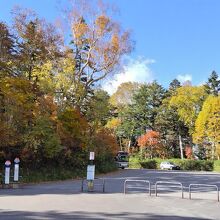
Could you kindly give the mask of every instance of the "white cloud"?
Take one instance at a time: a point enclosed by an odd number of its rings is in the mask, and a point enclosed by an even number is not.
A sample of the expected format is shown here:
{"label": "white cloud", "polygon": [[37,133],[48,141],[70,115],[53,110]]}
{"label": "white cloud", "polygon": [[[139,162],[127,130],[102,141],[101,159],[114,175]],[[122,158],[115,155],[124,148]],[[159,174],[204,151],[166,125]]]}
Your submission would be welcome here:
{"label": "white cloud", "polygon": [[178,75],[177,78],[181,83],[183,83],[187,81],[192,81],[192,75],[188,74],[183,74],[185,75]]}
{"label": "white cloud", "polygon": [[127,63],[125,64],[124,65],[121,72],[117,74],[116,73],[110,81],[110,79],[103,84],[102,88],[108,92],[109,94],[113,94],[117,89],[120,84],[126,82],[137,82],[142,83],[151,82],[153,79],[153,74],[150,68],[149,69],[149,65],[155,62],[154,60],[139,57],[138,59],[133,59],[129,58]]}

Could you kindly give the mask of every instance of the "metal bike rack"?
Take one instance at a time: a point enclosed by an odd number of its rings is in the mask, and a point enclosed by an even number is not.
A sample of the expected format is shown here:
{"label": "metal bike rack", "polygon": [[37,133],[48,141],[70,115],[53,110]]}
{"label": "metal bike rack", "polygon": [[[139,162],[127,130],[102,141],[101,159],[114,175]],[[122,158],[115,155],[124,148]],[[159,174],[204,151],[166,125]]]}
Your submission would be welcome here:
{"label": "metal bike rack", "polygon": [[192,194],[191,190],[193,186],[199,186],[196,188],[200,187],[198,188],[205,187],[209,187],[216,188],[217,196],[217,200],[219,203],[219,190],[217,185],[202,184],[190,184],[189,187],[189,199],[191,199],[191,192]]}
{"label": "metal bike rack", "polygon": [[139,189],[146,189],[146,187],[135,186],[127,187],[126,187],[128,182],[138,182],[147,183],[148,185],[149,194],[151,197],[151,185],[150,181],[146,180],[138,180],[132,179],[134,180],[130,179],[126,179],[124,183],[124,194],[126,194],[126,189],[131,188],[136,189],[134,188]]}
{"label": "metal bike rack", "polygon": [[183,198],[184,198],[183,191],[183,187],[182,183],[178,182],[173,182],[161,181],[157,181],[155,184],[155,193],[156,197],[158,193],[157,192],[157,186],[159,185],[166,184],[170,184],[171,186],[168,187],[175,187],[175,188],[178,186],[174,186],[172,185],[177,185],[180,186],[182,197]]}
{"label": "metal bike rack", "polygon": [[[98,185],[102,185],[102,191],[104,194],[105,190],[105,179],[103,178],[96,178],[93,180],[94,182],[94,187]],[[82,179],[81,186],[81,192],[85,191],[84,190],[84,184],[85,180],[87,182],[89,181],[86,179]],[[101,180],[103,182],[100,184],[95,184],[96,181],[97,183],[97,180]]]}

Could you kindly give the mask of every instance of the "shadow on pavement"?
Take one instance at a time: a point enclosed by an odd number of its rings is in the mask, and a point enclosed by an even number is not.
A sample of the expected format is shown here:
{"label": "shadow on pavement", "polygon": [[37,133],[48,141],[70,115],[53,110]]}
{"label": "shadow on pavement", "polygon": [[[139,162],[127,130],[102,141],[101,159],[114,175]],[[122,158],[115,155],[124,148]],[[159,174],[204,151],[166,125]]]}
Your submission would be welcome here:
{"label": "shadow on pavement", "polygon": [[12,220],[14,219],[19,220],[24,219],[48,219],[52,220],[65,219],[96,219],[127,219],[138,219],[165,220],[200,220],[205,219],[207,220],[207,218],[187,217],[180,216],[174,215],[173,216],[169,215],[160,215],[140,213],[130,213],[126,212],[113,214],[100,212],[98,213],[82,212],[78,212],[62,213],[53,211],[45,212],[33,212],[11,211],[1,211],[0,209],[0,219],[8,220]]}

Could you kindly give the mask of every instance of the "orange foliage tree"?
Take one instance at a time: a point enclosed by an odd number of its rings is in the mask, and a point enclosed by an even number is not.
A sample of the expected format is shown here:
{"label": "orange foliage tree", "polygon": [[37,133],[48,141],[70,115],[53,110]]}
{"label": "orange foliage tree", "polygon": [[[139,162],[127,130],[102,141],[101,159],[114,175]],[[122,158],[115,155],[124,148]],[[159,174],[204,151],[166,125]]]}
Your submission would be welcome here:
{"label": "orange foliage tree", "polygon": [[97,131],[93,138],[94,152],[95,150],[96,154],[109,154],[116,155],[119,149],[119,147],[117,143],[116,137],[112,134],[110,130],[105,128],[101,128],[98,132]]}
{"label": "orange foliage tree", "polygon": [[143,135],[138,138],[138,145],[140,148],[142,153],[144,153],[145,158],[148,157],[152,158],[154,156],[162,156],[164,152],[163,153],[163,148],[160,140],[160,136],[159,132],[151,130],[152,131],[148,131]]}

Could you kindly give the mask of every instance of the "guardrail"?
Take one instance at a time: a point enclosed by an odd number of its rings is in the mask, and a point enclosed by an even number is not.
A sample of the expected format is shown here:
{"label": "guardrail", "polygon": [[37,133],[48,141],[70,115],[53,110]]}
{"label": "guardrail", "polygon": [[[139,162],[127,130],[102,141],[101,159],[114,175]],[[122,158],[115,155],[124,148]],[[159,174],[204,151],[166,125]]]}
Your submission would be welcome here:
{"label": "guardrail", "polygon": [[[103,178],[96,178],[93,180],[94,182],[94,187],[98,185],[101,185],[102,187],[102,191],[104,194],[105,190],[105,179]],[[90,181],[91,180],[83,179],[82,178],[81,187],[81,192],[85,191],[84,190],[84,183],[86,180],[87,184],[89,180]],[[95,180],[100,180],[103,182],[100,184],[96,184],[95,182],[98,182]]]}
{"label": "guardrail", "polygon": [[149,184],[148,185],[149,194],[151,197],[151,185],[150,181],[146,180],[136,180],[132,179],[134,180],[130,179],[126,179],[124,183],[124,193],[125,195],[127,191],[125,190],[131,188],[136,189],[134,188],[139,189],[146,189],[146,187],[135,186],[127,187],[126,187],[128,182],[141,182]]}
{"label": "guardrail", "polygon": [[180,186],[182,197],[183,198],[184,198],[183,191],[183,186],[181,182],[175,182],[161,181],[157,181],[155,184],[155,193],[156,197],[158,193],[157,192],[157,186],[159,185],[166,184],[170,184],[171,186],[168,187],[175,187],[175,188],[178,186],[172,186],[172,185],[176,185]]}
{"label": "guardrail", "polygon": [[193,186],[199,186],[199,188],[204,187],[209,187],[216,188],[217,196],[217,200],[219,203],[219,190],[217,185],[203,184],[190,184],[189,187],[189,199],[191,199],[191,192],[192,194],[191,190]]}

